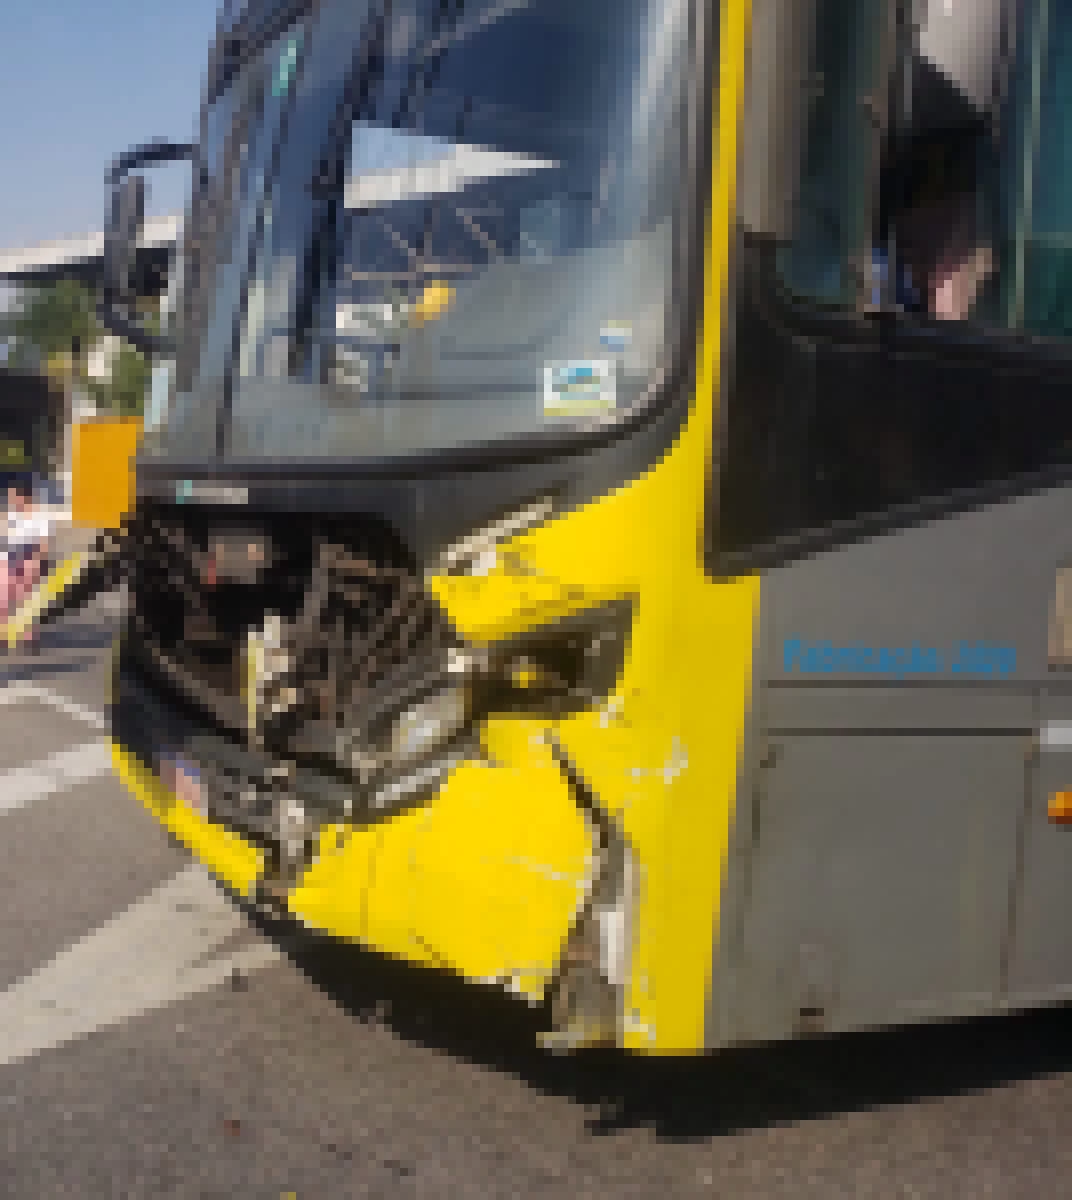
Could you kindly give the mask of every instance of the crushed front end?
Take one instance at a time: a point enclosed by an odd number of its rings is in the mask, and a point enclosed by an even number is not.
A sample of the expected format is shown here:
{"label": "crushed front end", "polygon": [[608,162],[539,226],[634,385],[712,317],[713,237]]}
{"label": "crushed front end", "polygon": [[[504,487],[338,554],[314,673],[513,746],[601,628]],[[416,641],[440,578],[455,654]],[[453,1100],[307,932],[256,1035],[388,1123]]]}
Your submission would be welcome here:
{"label": "crushed front end", "polygon": [[236,519],[228,512],[143,503],[123,534],[123,570],[130,592],[128,624],[118,655],[111,707],[120,770],[167,825],[231,886],[275,912],[289,912],[314,928],[476,980],[503,985],[554,1013],[553,1045],[568,1047],[618,1039],[630,893],[630,854],[615,824],[601,809],[553,733],[554,721],[599,705],[616,686],[628,640],[632,605],[615,602],[480,644],[461,636],[434,593],[435,577],[471,573],[482,552],[456,548],[424,572],[386,526],[374,520],[283,515]]}

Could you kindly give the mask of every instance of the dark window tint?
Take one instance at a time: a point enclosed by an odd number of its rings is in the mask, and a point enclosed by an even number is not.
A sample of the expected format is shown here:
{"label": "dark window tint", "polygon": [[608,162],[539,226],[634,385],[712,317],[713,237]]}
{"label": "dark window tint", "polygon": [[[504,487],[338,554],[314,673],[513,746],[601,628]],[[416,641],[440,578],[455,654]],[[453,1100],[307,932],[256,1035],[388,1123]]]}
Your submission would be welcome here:
{"label": "dark window tint", "polygon": [[859,536],[873,518],[903,520],[968,503],[1072,460],[1072,226],[1072,5],[1051,0],[937,0],[919,5],[919,25],[896,27],[892,5],[818,0],[808,94],[786,100],[807,104],[792,238],[777,246],[746,238],[739,261],[735,352],[720,481],[719,547],[724,554],[748,554],[763,546],[793,554],[815,540]]}

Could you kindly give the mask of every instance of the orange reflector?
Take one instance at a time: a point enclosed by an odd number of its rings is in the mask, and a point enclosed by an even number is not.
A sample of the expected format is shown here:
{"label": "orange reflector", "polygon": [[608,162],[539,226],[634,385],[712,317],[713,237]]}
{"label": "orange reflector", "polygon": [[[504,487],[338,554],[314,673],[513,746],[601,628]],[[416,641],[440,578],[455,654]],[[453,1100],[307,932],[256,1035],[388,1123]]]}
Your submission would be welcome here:
{"label": "orange reflector", "polygon": [[1050,821],[1056,824],[1067,824],[1072,825],[1072,791],[1063,791],[1050,794],[1048,805],[1048,816]]}

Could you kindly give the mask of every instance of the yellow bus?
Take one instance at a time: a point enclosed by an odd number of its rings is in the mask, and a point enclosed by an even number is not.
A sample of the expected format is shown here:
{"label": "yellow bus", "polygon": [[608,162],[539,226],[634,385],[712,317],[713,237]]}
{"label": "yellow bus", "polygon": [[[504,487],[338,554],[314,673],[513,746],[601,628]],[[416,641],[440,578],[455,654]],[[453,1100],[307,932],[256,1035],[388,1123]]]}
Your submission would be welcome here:
{"label": "yellow bus", "polygon": [[[225,7],[210,60],[172,330],[151,344],[172,365],[169,396],[146,423],[131,514],[78,578],[127,578],[131,598],[111,695],[116,767],[133,791],[228,887],[316,929],[546,1005],[549,1046],[608,1044],[655,1055],[1016,1008],[1057,1001],[1072,987],[1072,943],[1062,923],[1072,896],[1072,690],[1070,438],[1072,431],[1072,9],[1051,0],[585,0],[253,0]],[[108,316],[113,327],[142,338],[124,303],[144,165],[163,145],[125,157],[113,173]]]}

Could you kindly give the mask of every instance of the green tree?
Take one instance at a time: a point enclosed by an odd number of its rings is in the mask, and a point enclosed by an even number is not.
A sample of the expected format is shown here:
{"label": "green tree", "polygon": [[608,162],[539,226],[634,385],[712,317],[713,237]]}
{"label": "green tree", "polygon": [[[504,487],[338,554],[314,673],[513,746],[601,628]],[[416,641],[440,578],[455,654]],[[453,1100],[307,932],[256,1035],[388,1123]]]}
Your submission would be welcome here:
{"label": "green tree", "polygon": [[[88,354],[105,332],[96,318],[96,296],[93,290],[77,280],[66,278],[45,284],[22,287],[12,309],[0,317],[0,335],[9,345],[8,365],[15,367],[44,369],[67,384],[78,383],[92,396],[99,410],[120,415],[142,415],[151,377],[151,366],[142,354],[124,342],[113,358],[111,376],[108,380],[89,379],[86,371]],[[143,317],[151,328],[158,324],[150,303],[145,303]]]}
{"label": "green tree", "polygon": [[107,381],[89,380],[87,386],[99,410],[125,416],[142,416],[151,378],[151,365],[143,355],[124,341],[111,363],[111,376]]}
{"label": "green tree", "polygon": [[77,362],[73,364],[76,372],[84,362],[85,355],[102,334],[95,313],[95,299],[92,291],[79,281],[65,278],[46,284],[25,286],[20,289],[13,306],[3,317],[2,331],[10,346],[9,363],[14,366],[44,365],[77,349]]}

